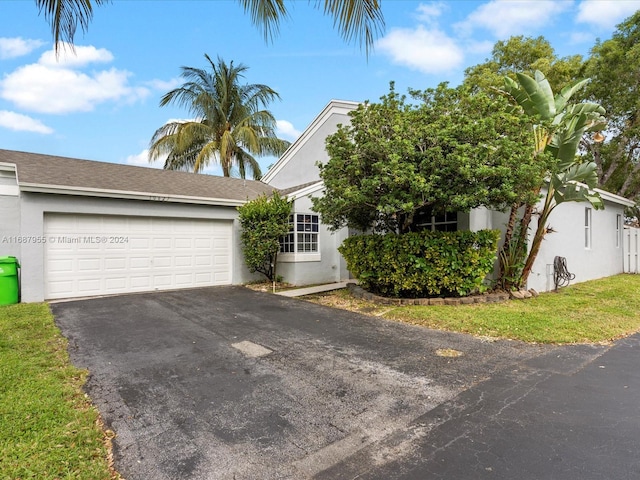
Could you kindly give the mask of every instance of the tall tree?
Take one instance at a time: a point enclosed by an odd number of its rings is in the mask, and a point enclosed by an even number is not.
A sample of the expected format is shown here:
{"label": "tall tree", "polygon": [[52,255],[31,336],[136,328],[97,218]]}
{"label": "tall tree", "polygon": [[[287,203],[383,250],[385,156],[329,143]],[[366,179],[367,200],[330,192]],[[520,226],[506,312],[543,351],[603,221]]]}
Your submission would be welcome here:
{"label": "tall tree", "polygon": [[405,233],[412,230],[415,215],[428,208],[436,214],[469,210],[480,205],[503,208],[533,189],[543,171],[536,162],[531,161],[533,154],[526,119],[508,112],[505,98],[491,98],[482,93],[471,94],[464,88],[451,89],[444,84],[435,89],[410,92],[415,102],[407,103],[406,98],[393,91],[393,83],[390,93],[381,98],[381,102],[362,105],[351,114],[351,125],[341,127],[327,139],[328,162],[320,166],[320,175],[325,185],[325,196],[313,199],[314,209],[321,214],[325,223],[336,229],[346,225],[361,230],[373,229],[383,232]]}
{"label": "tall tree", "polygon": [[542,36],[537,37],[513,36],[506,40],[497,42],[493,48],[491,57],[484,62],[466,69],[464,83],[471,88],[486,90],[493,88],[502,88],[505,76],[510,76],[515,81],[516,77],[515,72],[520,72],[532,76],[536,70],[543,73],[554,90],[559,90],[560,86],[566,85],[580,76],[583,60],[581,56],[577,55],[559,58],[551,44]]}
{"label": "tall tree", "polygon": [[254,180],[261,177],[260,167],[254,155],[281,155],[290,143],[276,137],[276,120],[266,108],[271,101],[280,98],[276,91],[263,84],[240,84],[247,67],[241,64],[225,63],[220,57],[215,64],[207,54],[208,69],[182,67],[182,76],[186,81],[182,86],[170,91],[161,98],[160,106],[174,104],[187,108],[194,119],[187,121],[173,121],[162,126],[153,134],[149,151],[149,161],[166,156],[165,169],[199,172],[212,162],[220,163],[224,176],[231,176],[233,167],[238,168],[239,176],[245,179],[247,172],[252,172]]}
{"label": "tall tree", "polygon": [[[346,41],[356,41],[365,49],[368,54],[378,36],[384,29],[384,19],[382,14],[379,0],[317,0],[313,3],[315,8],[323,8],[324,14],[332,17],[337,28]],[[56,51],[59,47],[59,41],[63,41],[73,45],[75,33],[79,24],[85,32],[93,14],[93,7],[107,3],[110,0],[35,0],[40,12],[44,12],[45,18],[51,25]],[[254,24],[262,29],[267,40],[273,39],[278,33],[280,23],[290,15],[284,0],[237,0],[250,16]]]}
{"label": "tall tree", "polygon": [[585,75],[593,79],[586,89],[590,98],[598,102],[606,109],[609,124],[605,133],[608,138],[603,144],[590,141],[584,143],[597,166],[599,184],[606,190],[640,201],[640,16],[640,10],[619,25],[611,39],[603,42],[598,41],[591,51],[591,55],[586,64]]}

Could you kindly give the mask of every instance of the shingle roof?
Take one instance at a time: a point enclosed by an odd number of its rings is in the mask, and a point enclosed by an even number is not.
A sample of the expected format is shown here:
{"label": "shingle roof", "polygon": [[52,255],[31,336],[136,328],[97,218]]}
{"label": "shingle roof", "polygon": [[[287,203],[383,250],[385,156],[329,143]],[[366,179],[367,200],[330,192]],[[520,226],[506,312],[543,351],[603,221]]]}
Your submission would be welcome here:
{"label": "shingle roof", "polygon": [[315,181],[309,182],[284,189],[279,189],[279,193],[285,196],[303,189],[310,186],[315,185],[322,183],[319,179]]}
{"label": "shingle roof", "polygon": [[45,187],[76,190],[86,189],[108,193],[135,193],[156,195],[160,197],[170,196],[225,200],[242,202],[253,199],[262,194],[269,194],[275,189],[264,183],[257,181],[157,169],[39,154],[14,151],[0,149],[0,163],[16,164],[18,183],[21,188],[31,187],[35,185]]}

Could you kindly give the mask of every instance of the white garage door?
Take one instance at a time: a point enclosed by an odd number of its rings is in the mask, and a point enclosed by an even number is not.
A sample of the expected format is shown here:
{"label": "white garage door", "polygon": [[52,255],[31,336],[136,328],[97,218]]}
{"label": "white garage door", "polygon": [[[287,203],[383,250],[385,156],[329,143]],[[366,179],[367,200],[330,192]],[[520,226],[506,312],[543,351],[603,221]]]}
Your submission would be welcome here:
{"label": "white garage door", "polygon": [[208,220],[127,216],[45,214],[44,225],[46,242],[45,247],[45,298],[54,299],[218,285],[231,284],[232,222]]}

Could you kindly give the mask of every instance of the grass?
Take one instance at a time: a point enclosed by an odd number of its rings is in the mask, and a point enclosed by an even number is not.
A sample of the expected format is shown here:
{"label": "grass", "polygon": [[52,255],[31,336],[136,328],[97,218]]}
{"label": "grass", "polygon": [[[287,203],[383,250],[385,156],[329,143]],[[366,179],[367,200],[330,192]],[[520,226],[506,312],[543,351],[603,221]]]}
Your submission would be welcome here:
{"label": "grass", "polygon": [[478,336],[513,339],[527,342],[560,344],[575,343],[595,343],[608,342],[640,331],[640,275],[622,275],[576,284],[555,292],[543,293],[538,297],[522,301],[514,300],[497,304],[480,304],[453,306],[410,306],[398,307],[380,306],[369,302],[353,299],[345,289],[332,295],[313,296],[312,301],[360,312],[381,316],[388,319],[436,329],[467,333]]}
{"label": "grass", "polygon": [[17,480],[34,479],[60,479],[105,480],[119,478],[109,465],[108,439],[101,427],[99,416],[82,391],[87,372],[75,368],[69,362],[65,340],[61,335],[46,304],[21,304],[0,307],[0,478]]}

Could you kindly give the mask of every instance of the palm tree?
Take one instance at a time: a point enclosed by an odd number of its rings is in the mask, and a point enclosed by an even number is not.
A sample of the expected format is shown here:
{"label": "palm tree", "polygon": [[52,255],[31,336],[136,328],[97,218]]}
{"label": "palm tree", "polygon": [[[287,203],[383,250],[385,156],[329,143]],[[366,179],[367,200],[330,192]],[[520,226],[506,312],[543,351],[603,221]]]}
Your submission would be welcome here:
{"label": "palm tree", "polygon": [[[365,49],[368,55],[378,35],[384,31],[384,23],[379,0],[315,0],[315,8],[319,8],[323,4],[324,14],[333,17],[334,25],[338,27],[344,39],[348,41],[357,40]],[[110,0],[35,0],[37,6],[42,14],[44,10],[45,18],[51,25],[56,51],[59,51],[59,41],[67,42],[72,46],[78,23],[85,32],[93,15],[93,7],[108,3]],[[289,16],[284,0],[237,0],[250,16],[254,24],[264,31],[265,39],[270,40],[278,33],[280,22]]]}
{"label": "palm tree", "polygon": [[205,53],[209,69],[182,67],[182,76],[186,81],[182,86],[169,92],[162,97],[160,106],[171,104],[187,107],[194,120],[168,122],[157,130],[152,137],[149,152],[149,161],[166,157],[164,169],[199,172],[213,161],[221,165],[224,176],[231,176],[233,167],[237,167],[240,177],[245,178],[247,172],[252,172],[254,180],[261,177],[260,167],[254,155],[281,155],[290,143],[276,137],[276,120],[266,108],[271,101],[280,97],[272,88],[261,84],[240,84],[243,74],[249,68],[243,65],[226,64],[220,57],[216,63]]}

